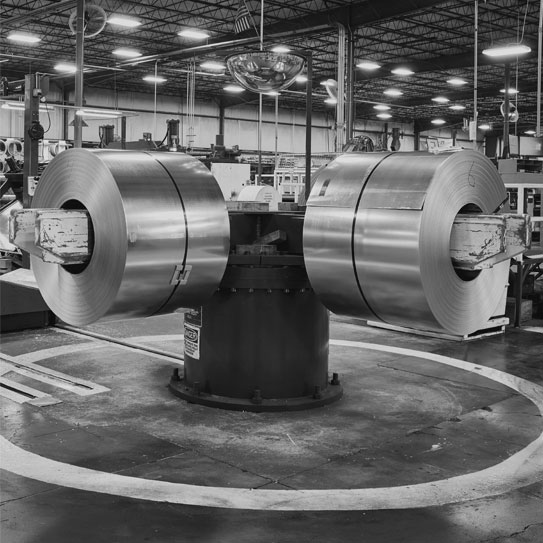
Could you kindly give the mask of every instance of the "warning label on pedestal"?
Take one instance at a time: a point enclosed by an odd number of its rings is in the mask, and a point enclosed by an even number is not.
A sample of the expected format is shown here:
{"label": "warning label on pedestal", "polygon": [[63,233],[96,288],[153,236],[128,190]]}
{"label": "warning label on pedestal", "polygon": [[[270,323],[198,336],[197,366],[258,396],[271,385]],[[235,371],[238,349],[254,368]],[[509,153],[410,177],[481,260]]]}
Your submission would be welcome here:
{"label": "warning label on pedestal", "polygon": [[186,356],[189,356],[194,359],[200,359],[200,328],[186,323],[184,325],[184,352]]}

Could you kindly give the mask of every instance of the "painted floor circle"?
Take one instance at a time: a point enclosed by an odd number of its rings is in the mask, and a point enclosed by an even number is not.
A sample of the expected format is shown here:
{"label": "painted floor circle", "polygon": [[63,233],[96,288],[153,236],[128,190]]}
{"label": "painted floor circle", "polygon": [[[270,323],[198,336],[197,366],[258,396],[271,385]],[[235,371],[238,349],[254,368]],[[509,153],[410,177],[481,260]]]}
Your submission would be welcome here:
{"label": "painted floor circle", "polygon": [[[0,436],[0,451],[2,458],[2,468],[17,475],[64,487],[137,499],[188,505],[237,509],[291,511],[310,511],[406,509],[443,505],[498,495],[543,480],[543,431],[534,441],[502,462],[477,472],[419,484],[376,488],[309,490],[285,490],[232,488],[206,486],[150,480],[87,469],[49,459],[27,451]],[[535,404],[543,416],[543,387],[501,371],[445,356],[403,348],[345,340],[330,340],[331,345],[379,351],[429,360],[477,374],[511,388]],[[32,353],[33,362],[51,357],[53,348]],[[72,346],[74,351],[83,349],[81,344]],[[181,339],[176,335],[170,339]],[[129,338],[133,341],[141,338]]]}

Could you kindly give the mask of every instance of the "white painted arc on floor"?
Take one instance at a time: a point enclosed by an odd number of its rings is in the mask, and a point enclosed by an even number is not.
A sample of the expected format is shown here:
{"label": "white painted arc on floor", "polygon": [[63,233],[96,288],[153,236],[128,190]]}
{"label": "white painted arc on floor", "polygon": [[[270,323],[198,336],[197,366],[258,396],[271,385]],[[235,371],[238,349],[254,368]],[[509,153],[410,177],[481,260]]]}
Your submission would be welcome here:
{"label": "white painted arc on floor", "polygon": [[[0,451],[2,455],[2,468],[19,475],[52,484],[88,491],[144,500],[210,507],[257,510],[298,511],[319,510],[324,511],[345,510],[407,509],[443,505],[498,495],[543,480],[543,434],[503,462],[477,472],[425,483],[392,487],[351,489],[301,490],[259,490],[205,486],[150,480],[97,471],[58,462],[21,449],[4,438],[0,438]],[[353,341],[332,340],[330,344],[387,352],[434,361],[475,373],[501,383],[517,391],[535,404],[543,416],[543,387],[501,371],[440,355],[401,348]]]}

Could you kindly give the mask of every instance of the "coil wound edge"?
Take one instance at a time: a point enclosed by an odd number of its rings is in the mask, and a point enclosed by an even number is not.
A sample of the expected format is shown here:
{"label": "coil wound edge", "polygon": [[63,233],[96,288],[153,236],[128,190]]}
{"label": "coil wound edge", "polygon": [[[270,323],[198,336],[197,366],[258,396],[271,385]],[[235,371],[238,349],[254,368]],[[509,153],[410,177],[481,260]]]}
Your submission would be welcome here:
{"label": "coil wound edge", "polygon": [[434,155],[427,153],[351,153],[340,156],[317,174],[308,204],[304,226],[304,256],[310,282],[323,303],[333,312],[410,328],[464,335],[480,330],[494,314],[507,288],[509,262],[504,262],[465,278],[455,271],[450,256],[450,237],[455,216],[467,210],[488,214],[495,212],[507,197],[505,187],[495,167],[486,157],[473,150]]}
{"label": "coil wound edge", "polygon": [[226,267],[229,248],[229,222],[225,202],[217,182],[207,168],[199,161],[181,153],[151,153],[136,151],[70,149],[56,156],[46,168],[38,184],[32,203],[33,208],[85,209],[89,212],[93,231],[92,252],[89,262],[83,265],[61,266],[44,262],[33,256],[31,262],[38,285],[46,303],[61,320],[73,325],[85,325],[104,317],[117,318],[147,316],[170,312],[180,307],[196,307],[205,302],[219,285]]}

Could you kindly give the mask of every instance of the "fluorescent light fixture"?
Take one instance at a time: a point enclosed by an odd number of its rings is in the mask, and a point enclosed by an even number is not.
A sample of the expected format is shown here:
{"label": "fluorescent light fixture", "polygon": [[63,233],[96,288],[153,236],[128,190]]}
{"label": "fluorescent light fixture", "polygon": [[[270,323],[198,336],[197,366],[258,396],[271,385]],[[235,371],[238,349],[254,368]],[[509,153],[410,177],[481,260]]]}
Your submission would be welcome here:
{"label": "fluorescent light fixture", "polygon": [[133,28],[141,25],[142,23],[138,20],[131,17],[126,16],[122,15],[116,15],[114,14],[109,17],[107,23],[128,28]]}
{"label": "fluorescent light fixture", "polygon": [[373,109],[380,111],[387,111],[391,109],[390,106],[388,106],[383,104],[373,105]]}
{"label": "fluorescent light fixture", "polygon": [[6,37],[10,40],[15,41],[22,43],[32,44],[41,41],[41,38],[35,35],[27,33],[19,32],[13,32]]}
{"label": "fluorescent light fixture", "polygon": [[403,95],[403,92],[397,89],[385,89],[387,90],[383,91],[384,94],[390,96],[399,96]]}
{"label": "fluorescent light fixture", "polygon": [[491,128],[490,124],[486,123],[479,125],[479,129],[484,131],[488,130],[492,129]]}
{"label": "fluorescent light fixture", "polygon": [[328,79],[320,82],[320,85],[327,87],[336,87],[337,85],[336,81],[332,79]]}
{"label": "fluorescent light fixture", "polygon": [[86,109],[80,109],[75,112],[76,116],[87,117],[92,117],[113,118],[117,118],[122,116],[122,112],[110,110]]}
{"label": "fluorescent light fixture", "polygon": [[112,54],[120,57],[129,58],[136,58],[142,56],[142,55],[143,54],[136,50],[127,48],[119,48],[112,51]]}
{"label": "fluorescent light fixture", "polygon": [[338,100],[330,97],[324,100],[324,103],[331,105],[336,105]]}
{"label": "fluorescent light fixture", "polygon": [[407,76],[413,75],[414,73],[415,72],[407,68],[401,67],[399,67],[392,70],[391,71],[394,75]]}
{"label": "fluorescent light fixture", "polygon": [[454,86],[462,86],[468,83],[467,81],[461,78],[454,77],[448,80],[447,79],[447,83]]}
{"label": "fluorescent light fixture", "polygon": [[286,46],[282,45],[278,45],[273,47],[272,47],[271,51],[277,53],[286,53],[290,52],[290,48]]}
{"label": "fluorescent light fixture", "polygon": [[376,115],[379,119],[386,120],[392,118],[392,115],[388,113],[380,113]]}
{"label": "fluorescent light fixture", "polygon": [[378,69],[382,66],[381,65],[375,62],[369,61],[362,61],[356,65],[358,68],[369,71],[373,71]]}
{"label": "fluorescent light fixture", "polygon": [[155,83],[162,83],[167,81],[167,79],[163,77],[158,76],[148,75],[149,76],[144,76],[143,79],[145,81]]}
{"label": "fluorescent light fixture", "polygon": [[245,89],[243,87],[235,85],[228,85],[223,88],[223,90],[224,90],[231,93],[239,93],[244,92]]}
{"label": "fluorescent light fixture", "polygon": [[194,39],[201,40],[209,38],[210,34],[207,32],[195,29],[185,29],[177,33],[179,36],[184,37],[191,39]]}
{"label": "fluorescent light fixture", "polygon": [[459,104],[455,104],[451,106],[449,106],[449,109],[457,111],[465,110],[467,108],[463,105]]}
{"label": "fluorescent light fixture", "polygon": [[221,63],[213,61],[206,61],[199,65],[201,66],[199,67],[210,70],[223,70],[225,69],[225,65]]}
{"label": "fluorescent light fixture", "polygon": [[77,67],[73,64],[63,63],[59,63],[54,66],[54,69],[60,72],[70,73],[74,73],[77,71]]}
{"label": "fluorescent light fixture", "polygon": [[432,122],[431,123],[437,126],[445,124],[447,122],[443,119],[434,119],[430,121]]}
{"label": "fluorescent light fixture", "polygon": [[[18,111],[24,111],[25,107],[24,102],[4,102],[1,107],[2,109],[6,109]],[[40,111],[51,111],[54,109],[46,104],[42,104],[38,107]]]}
{"label": "fluorescent light fixture", "polygon": [[499,58],[517,56],[531,52],[531,48],[527,46],[522,44],[515,43],[506,45],[489,48],[482,51],[483,54],[490,57]]}
{"label": "fluorescent light fixture", "polygon": [[268,92],[262,93],[268,96],[278,96],[281,94],[277,91],[273,91],[273,90]]}
{"label": "fluorescent light fixture", "polygon": [[307,76],[304,75],[300,75],[295,78],[295,81],[299,83],[304,83],[308,81],[308,80]]}
{"label": "fluorescent light fixture", "polygon": [[524,134],[528,135],[533,136],[536,134],[535,130],[526,130],[525,132],[524,130]]}
{"label": "fluorescent light fixture", "polygon": [[442,96],[438,96],[431,99],[433,101],[437,103],[444,104],[449,102],[450,100],[447,98]]}
{"label": "fluorescent light fixture", "polygon": [[23,102],[6,102],[2,104],[1,108],[4,109],[10,109],[15,110],[24,111],[24,107],[25,107]]}
{"label": "fluorescent light fixture", "polygon": [[[518,93],[519,91],[515,88],[509,88],[507,92],[507,94],[513,95]],[[505,94],[506,93],[506,89],[504,88],[505,89],[501,89],[500,92],[501,93]]]}

